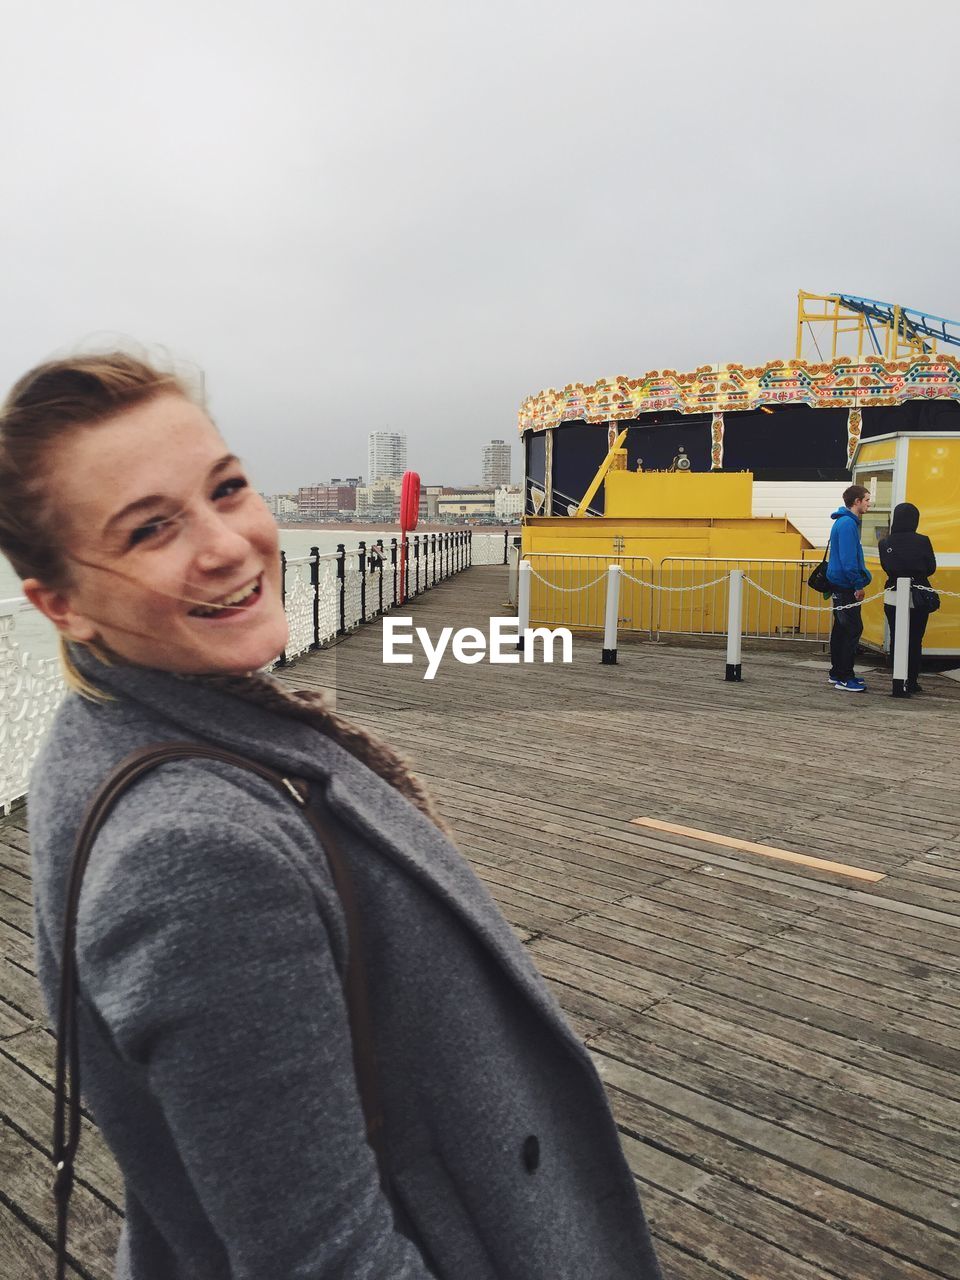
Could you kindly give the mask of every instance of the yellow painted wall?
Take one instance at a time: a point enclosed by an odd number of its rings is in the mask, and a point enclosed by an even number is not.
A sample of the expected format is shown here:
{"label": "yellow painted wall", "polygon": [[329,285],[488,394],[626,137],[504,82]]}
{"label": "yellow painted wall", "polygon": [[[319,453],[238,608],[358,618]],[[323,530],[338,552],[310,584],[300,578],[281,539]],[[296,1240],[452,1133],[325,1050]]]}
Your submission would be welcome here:
{"label": "yellow painted wall", "polygon": [[783,517],[765,517],[734,519],[663,519],[559,518],[529,518],[522,530],[522,554],[547,553],[603,557],[610,562],[620,556],[646,556],[656,561],[666,556],[799,559],[811,543]]}
{"label": "yellow painted wall", "polygon": [[[820,555],[785,518],[677,519],[528,518],[522,530],[522,554],[529,559],[536,574],[531,587],[531,620],[536,623],[601,629],[606,591],[602,578],[611,563],[619,563],[632,578],[686,587],[725,576],[731,568],[742,566],[767,589],[787,599],[812,603],[816,600],[805,586],[806,570],[756,563],[762,561],[819,560]],[[704,591],[652,592],[625,577],[620,604],[620,625],[625,629],[722,634],[726,629],[725,586]],[[807,630],[818,625],[817,617],[796,609],[788,622],[789,628]],[[756,619],[785,615],[759,595],[754,602]]]}
{"label": "yellow painted wall", "polygon": [[605,518],[656,517],[751,517],[753,476],[748,472],[737,473],[681,472],[677,473],[612,471],[605,477]]}
{"label": "yellow painted wall", "polygon": [[[923,644],[925,654],[940,651],[960,654],[960,601],[943,593],[941,597],[941,608],[929,617]],[[864,626],[863,639],[866,644],[879,649],[884,649],[885,621],[882,599],[868,599],[862,610]],[[960,594],[960,566],[940,566],[930,583],[941,593],[951,592]],[[867,590],[868,597],[881,592],[886,576],[881,569],[876,555],[865,554],[866,564],[874,578]]]}
{"label": "yellow painted wall", "polygon": [[906,483],[906,500],[915,504],[921,513],[919,530],[930,538],[936,553],[960,553],[960,438],[926,438],[918,436],[909,440]]}

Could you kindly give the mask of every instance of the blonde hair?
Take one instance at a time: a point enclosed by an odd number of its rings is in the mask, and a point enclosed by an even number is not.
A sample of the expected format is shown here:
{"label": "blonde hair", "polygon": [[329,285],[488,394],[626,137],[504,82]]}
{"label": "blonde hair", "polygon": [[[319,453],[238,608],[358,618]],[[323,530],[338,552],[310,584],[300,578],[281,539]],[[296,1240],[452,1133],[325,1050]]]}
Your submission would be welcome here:
{"label": "blonde hair", "polygon": [[[143,357],[119,350],[48,361],[25,374],[12,388],[0,411],[0,547],[21,579],[32,577],[53,588],[70,585],[70,572],[52,502],[44,487],[49,455],[72,432],[97,426],[163,394],[177,394],[206,409],[201,378],[160,368]],[[321,695],[290,691],[266,676],[210,677],[210,682],[241,698],[264,705],[284,715],[311,723],[402,793],[444,831],[445,827],[426,790],[393,748],[330,711]],[[65,684],[83,697],[106,702],[111,696],[93,685],[79,671],[70,654],[70,645],[61,637],[60,656]],[[101,644],[87,642],[86,647],[108,666],[114,658]]]}

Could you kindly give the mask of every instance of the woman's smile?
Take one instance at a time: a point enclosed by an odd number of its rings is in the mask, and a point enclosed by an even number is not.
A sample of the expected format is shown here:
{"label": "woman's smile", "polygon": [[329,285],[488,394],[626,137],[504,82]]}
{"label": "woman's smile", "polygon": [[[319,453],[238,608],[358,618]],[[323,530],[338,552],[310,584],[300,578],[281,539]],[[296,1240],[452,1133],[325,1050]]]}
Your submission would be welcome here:
{"label": "woman's smile", "polygon": [[238,619],[242,614],[248,614],[262,598],[262,574],[238,590],[210,603],[206,606],[199,606],[191,610],[189,616],[208,622],[212,621],[219,622]]}

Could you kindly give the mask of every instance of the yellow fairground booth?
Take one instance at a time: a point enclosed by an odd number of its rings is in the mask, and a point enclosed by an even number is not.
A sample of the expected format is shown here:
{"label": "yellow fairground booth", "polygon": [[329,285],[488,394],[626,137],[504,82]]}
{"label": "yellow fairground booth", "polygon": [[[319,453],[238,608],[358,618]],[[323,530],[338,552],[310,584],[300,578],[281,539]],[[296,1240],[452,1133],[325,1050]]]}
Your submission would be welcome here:
{"label": "yellow fairground booth", "polygon": [[[931,583],[941,594],[941,608],[930,616],[922,646],[925,657],[960,655],[960,600],[941,593],[960,592],[960,432],[928,433],[899,432],[860,440],[852,462],[852,482],[866,486],[872,496],[871,508],[862,520],[862,540],[867,566],[874,578],[866,594],[871,597],[882,587],[885,577],[879,563],[878,542],[888,530],[894,506],[901,502],[912,502],[920,511],[919,532],[930,537],[939,567]],[[882,599],[871,599],[863,608],[863,644],[884,651],[890,650]]]}

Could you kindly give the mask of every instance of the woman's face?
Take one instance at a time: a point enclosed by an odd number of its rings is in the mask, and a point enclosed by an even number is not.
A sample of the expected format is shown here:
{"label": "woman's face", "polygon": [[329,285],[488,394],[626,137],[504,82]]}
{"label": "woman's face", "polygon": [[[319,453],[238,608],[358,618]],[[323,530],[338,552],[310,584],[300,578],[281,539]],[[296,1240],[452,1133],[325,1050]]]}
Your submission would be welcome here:
{"label": "woman's face", "polygon": [[68,637],[82,641],[98,640],[123,659],[142,665],[185,674],[245,673],[261,668],[277,657],[287,641],[287,626],[281,600],[279,541],[275,521],[205,412],[177,394],[166,394],[102,424],[78,429],[56,449],[46,485],[65,545],[71,585],[57,592],[32,580],[23,584],[27,594]]}

